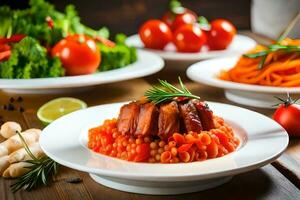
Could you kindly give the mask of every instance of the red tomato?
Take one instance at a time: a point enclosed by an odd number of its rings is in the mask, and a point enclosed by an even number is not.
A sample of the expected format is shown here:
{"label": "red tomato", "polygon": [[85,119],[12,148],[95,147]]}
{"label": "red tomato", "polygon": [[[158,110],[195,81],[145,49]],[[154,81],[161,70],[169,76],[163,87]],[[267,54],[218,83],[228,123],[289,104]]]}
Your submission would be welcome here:
{"label": "red tomato", "polygon": [[165,13],[162,18],[162,21],[165,23],[171,28],[173,27],[173,23],[175,19],[178,15],[181,15],[181,17],[178,17],[177,22],[175,23],[180,23],[180,21],[182,22],[183,20],[183,22],[187,19],[183,19],[183,14],[188,13],[191,15],[195,16],[193,17],[189,16],[188,18],[197,19],[197,15],[192,11],[186,8],[182,8],[185,10],[183,12],[179,14],[179,13],[177,14],[171,11],[170,10]]}
{"label": "red tomato", "polygon": [[273,119],[277,122],[287,131],[290,136],[300,136],[300,105],[287,103],[288,104],[282,104],[278,107],[273,116]]}
{"label": "red tomato", "polygon": [[236,29],[233,24],[226,20],[222,19],[218,19],[211,22],[211,29],[207,34],[207,44],[211,50],[221,50],[227,48],[228,46],[232,41],[236,33]]}
{"label": "red tomato", "polygon": [[139,31],[139,35],[141,39],[145,46],[145,47],[155,49],[163,49],[172,39],[172,33],[169,27],[163,22],[159,20],[147,20],[141,27]]}
{"label": "red tomato", "polygon": [[173,31],[175,31],[179,28],[185,25],[189,24],[193,24],[197,22],[197,17],[194,13],[190,12],[186,12],[182,14],[177,14],[172,24],[172,26],[171,26]]}
{"label": "red tomato", "polygon": [[176,16],[176,14],[171,11],[167,11],[163,16],[162,19],[162,21],[166,24],[171,28],[174,20]]}
{"label": "red tomato", "polygon": [[81,75],[94,73],[97,69],[100,63],[101,59],[100,51],[97,46],[93,39],[85,35],[78,34],[68,36],[60,41],[55,45],[51,51],[52,56],[58,56],[60,59],[65,70],[67,75]]}
{"label": "red tomato", "polygon": [[202,31],[198,25],[194,25],[188,24],[181,27],[175,32],[173,41],[177,48],[177,51],[182,52],[198,52],[206,41],[206,36],[204,32]]}

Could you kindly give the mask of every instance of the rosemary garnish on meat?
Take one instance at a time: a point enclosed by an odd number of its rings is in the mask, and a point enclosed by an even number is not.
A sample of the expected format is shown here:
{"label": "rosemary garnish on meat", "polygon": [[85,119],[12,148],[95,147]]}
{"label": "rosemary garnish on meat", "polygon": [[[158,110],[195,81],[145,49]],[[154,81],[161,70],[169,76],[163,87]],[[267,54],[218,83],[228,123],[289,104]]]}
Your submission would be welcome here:
{"label": "rosemary garnish on meat", "polygon": [[32,159],[33,160],[24,161],[33,164],[27,168],[31,169],[30,170],[30,171],[18,178],[15,183],[11,185],[11,189],[13,193],[23,188],[28,191],[36,188],[43,185],[47,185],[52,181],[54,176],[57,174],[59,165],[57,163],[47,156],[45,156],[41,158],[37,158],[33,155],[21,134],[17,132],[23,144],[25,149],[28,154]]}
{"label": "rosemary garnish on meat", "polygon": [[177,97],[184,97],[192,99],[200,99],[200,97],[192,94],[185,86],[181,80],[181,79],[179,76],[178,78],[181,89],[177,88],[166,81],[164,80],[157,80],[159,81],[159,85],[156,86],[152,86],[152,88],[146,91],[145,94],[146,98],[156,104],[162,103],[166,101],[170,101]]}

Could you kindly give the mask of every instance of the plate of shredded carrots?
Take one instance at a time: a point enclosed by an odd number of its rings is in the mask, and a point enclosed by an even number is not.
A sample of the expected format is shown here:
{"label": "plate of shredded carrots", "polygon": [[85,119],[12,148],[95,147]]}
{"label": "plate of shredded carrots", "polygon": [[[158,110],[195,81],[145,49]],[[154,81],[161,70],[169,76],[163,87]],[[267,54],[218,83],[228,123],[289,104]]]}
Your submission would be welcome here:
{"label": "plate of shredded carrots", "polygon": [[225,89],[225,96],[229,99],[237,103],[258,107],[265,107],[269,108],[277,102],[274,96],[283,97],[288,93],[292,95],[300,94],[300,40],[285,39],[278,43],[267,46],[258,45],[253,49],[240,57],[229,57],[209,60],[197,63],[193,65],[187,70],[187,74],[192,80],[208,85]]}
{"label": "plate of shredded carrots", "polygon": [[241,83],[265,86],[284,87],[300,87],[300,39],[298,40],[285,39],[279,44],[271,45],[267,47],[260,45],[258,45],[252,50],[240,58],[234,66],[234,67],[229,70],[221,71],[219,78],[223,80]]}

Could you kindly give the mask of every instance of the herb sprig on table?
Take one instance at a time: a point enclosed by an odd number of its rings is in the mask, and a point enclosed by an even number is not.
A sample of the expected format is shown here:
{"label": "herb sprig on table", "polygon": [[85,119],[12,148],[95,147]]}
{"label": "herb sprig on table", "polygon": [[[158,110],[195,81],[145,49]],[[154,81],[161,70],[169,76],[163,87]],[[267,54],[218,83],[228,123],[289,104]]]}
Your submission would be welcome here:
{"label": "herb sprig on table", "polygon": [[152,86],[152,88],[146,91],[145,95],[147,99],[157,104],[172,100],[173,99],[179,97],[184,97],[194,99],[200,99],[200,97],[192,94],[185,86],[181,80],[181,79],[179,76],[178,78],[181,89],[177,88],[171,84],[164,80],[159,80],[159,85],[155,86]]}
{"label": "herb sprig on table", "polygon": [[24,189],[29,191],[36,188],[40,186],[47,185],[51,182],[56,174],[57,174],[59,166],[58,163],[57,163],[47,156],[45,156],[41,158],[36,158],[30,150],[24,139],[21,134],[18,131],[17,133],[20,137],[25,149],[28,154],[32,159],[33,160],[24,161],[31,164],[31,166],[27,167],[31,170],[30,171],[18,178],[15,183],[11,185],[11,189],[13,193],[23,188]]}

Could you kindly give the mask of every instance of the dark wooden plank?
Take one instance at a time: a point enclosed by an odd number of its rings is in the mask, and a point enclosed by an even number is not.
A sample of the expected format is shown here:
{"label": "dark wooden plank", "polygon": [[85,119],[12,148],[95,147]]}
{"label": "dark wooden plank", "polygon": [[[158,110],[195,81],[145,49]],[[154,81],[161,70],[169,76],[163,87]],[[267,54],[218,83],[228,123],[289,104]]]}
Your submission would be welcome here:
{"label": "dark wooden plank", "polygon": [[92,199],[92,198],[88,190],[82,182],[78,183],[67,183],[66,180],[72,178],[78,177],[80,178],[79,172],[65,167],[61,167],[59,175],[56,177],[56,181],[54,183],[55,191],[58,195],[60,200],[61,199],[84,199],[88,200]]}
{"label": "dark wooden plank", "polygon": [[10,190],[10,185],[15,181],[13,180],[5,179],[1,178],[0,181],[0,187],[1,191],[0,195],[0,199],[7,200],[13,199],[20,200],[26,199],[31,200],[49,199],[58,200],[59,198],[58,193],[53,190],[54,186],[39,188],[41,189],[34,190],[29,192],[25,191],[19,191],[15,193],[12,193]]}

